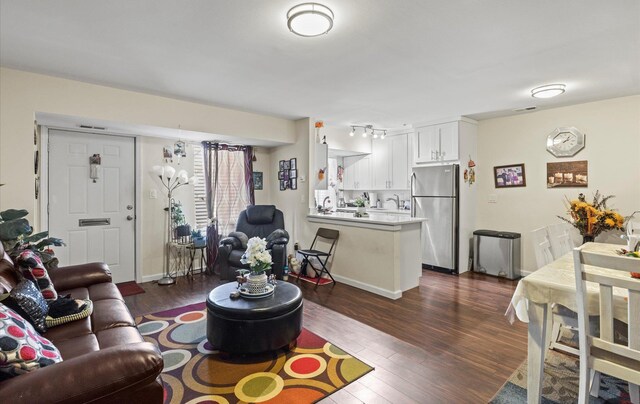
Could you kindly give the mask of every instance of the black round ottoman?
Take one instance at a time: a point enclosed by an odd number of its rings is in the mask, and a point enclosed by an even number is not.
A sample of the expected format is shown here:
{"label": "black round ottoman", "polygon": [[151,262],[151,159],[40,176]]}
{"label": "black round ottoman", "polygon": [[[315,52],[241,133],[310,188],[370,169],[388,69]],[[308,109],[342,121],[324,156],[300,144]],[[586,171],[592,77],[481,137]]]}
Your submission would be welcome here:
{"label": "black round ottoman", "polygon": [[302,329],[302,316],[303,306],[301,290],[296,286],[285,281],[278,281],[273,295],[258,299],[248,299],[241,297],[234,299],[230,299],[230,293],[236,290],[237,286],[235,282],[225,284],[217,287],[210,292],[206,301],[207,309],[207,339],[213,348],[228,354],[252,354],[276,350],[294,343]]}

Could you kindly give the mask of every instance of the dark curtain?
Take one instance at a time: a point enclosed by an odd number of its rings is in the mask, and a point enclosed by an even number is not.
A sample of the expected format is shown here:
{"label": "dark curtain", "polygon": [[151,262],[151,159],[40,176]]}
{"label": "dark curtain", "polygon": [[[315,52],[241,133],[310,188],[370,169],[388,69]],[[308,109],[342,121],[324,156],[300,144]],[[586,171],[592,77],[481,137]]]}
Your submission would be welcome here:
{"label": "dark curtain", "polygon": [[223,221],[221,230],[217,206],[224,200],[225,195],[220,194],[220,170],[222,162],[226,161],[224,153],[235,152],[243,152],[243,158],[244,184],[249,204],[253,205],[255,202],[254,192],[252,154],[253,156],[253,148],[249,146],[237,146],[204,141],[202,144],[204,152],[204,160],[205,188],[208,214],[210,219],[210,224],[207,229],[207,273],[214,273],[215,264],[218,257],[218,247],[222,229],[229,226]]}
{"label": "dark curtain", "polygon": [[254,185],[253,174],[253,147],[247,146],[244,150],[244,159],[245,181],[245,185],[247,189],[249,196],[250,201],[250,205],[255,205]]}

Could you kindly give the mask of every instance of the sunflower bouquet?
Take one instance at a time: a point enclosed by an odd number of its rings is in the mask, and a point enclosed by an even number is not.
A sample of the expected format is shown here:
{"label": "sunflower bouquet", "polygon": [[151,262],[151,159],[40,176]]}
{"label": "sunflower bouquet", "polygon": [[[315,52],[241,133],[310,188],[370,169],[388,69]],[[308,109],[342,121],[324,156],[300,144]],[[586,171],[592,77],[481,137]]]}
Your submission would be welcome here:
{"label": "sunflower bouquet", "polygon": [[585,238],[593,239],[603,231],[616,230],[621,230],[624,228],[625,218],[621,215],[613,210],[607,208],[607,203],[614,195],[602,196],[597,190],[593,198],[592,202],[587,202],[584,194],[579,194],[578,199],[572,200],[567,199],[565,204],[570,218],[557,216],[562,220],[570,224],[579,230],[580,234]]}

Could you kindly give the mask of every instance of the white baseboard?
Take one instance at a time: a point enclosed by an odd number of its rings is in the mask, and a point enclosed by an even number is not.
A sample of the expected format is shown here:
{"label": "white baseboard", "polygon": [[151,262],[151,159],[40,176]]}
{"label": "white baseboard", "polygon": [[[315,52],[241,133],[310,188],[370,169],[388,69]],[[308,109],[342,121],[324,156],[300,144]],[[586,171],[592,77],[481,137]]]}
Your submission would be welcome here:
{"label": "white baseboard", "polygon": [[402,297],[402,291],[398,290],[397,291],[393,291],[385,289],[365,283],[335,274],[331,274],[337,281],[375,294],[394,300],[396,300]]}
{"label": "white baseboard", "polygon": [[142,276],[142,283],[154,281],[161,279],[163,277],[163,273],[157,273],[159,274],[146,275]]}

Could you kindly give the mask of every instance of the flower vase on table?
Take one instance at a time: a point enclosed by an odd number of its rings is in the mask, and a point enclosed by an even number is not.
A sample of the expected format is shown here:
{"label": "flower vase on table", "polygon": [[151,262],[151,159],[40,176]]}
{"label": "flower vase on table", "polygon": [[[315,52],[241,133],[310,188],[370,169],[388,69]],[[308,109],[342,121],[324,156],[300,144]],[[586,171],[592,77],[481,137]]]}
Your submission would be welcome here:
{"label": "flower vase on table", "polygon": [[272,259],[271,255],[266,249],[266,240],[258,237],[252,237],[247,244],[247,248],[240,261],[242,264],[249,265],[250,269],[250,272],[247,278],[246,285],[247,292],[252,295],[259,295],[267,292],[268,278],[265,271],[271,268],[272,264]]}
{"label": "flower vase on table", "polygon": [[562,220],[572,225],[579,231],[583,238],[583,244],[589,242],[594,242],[595,238],[601,233],[605,231],[616,230],[622,230],[625,224],[633,215],[625,218],[621,215],[612,209],[607,208],[607,203],[614,195],[602,196],[597,190],[592,201],[588,202],[584,194],[580,193],[577,200],[567,200],[567,212],[571,218],[557,216]]}

